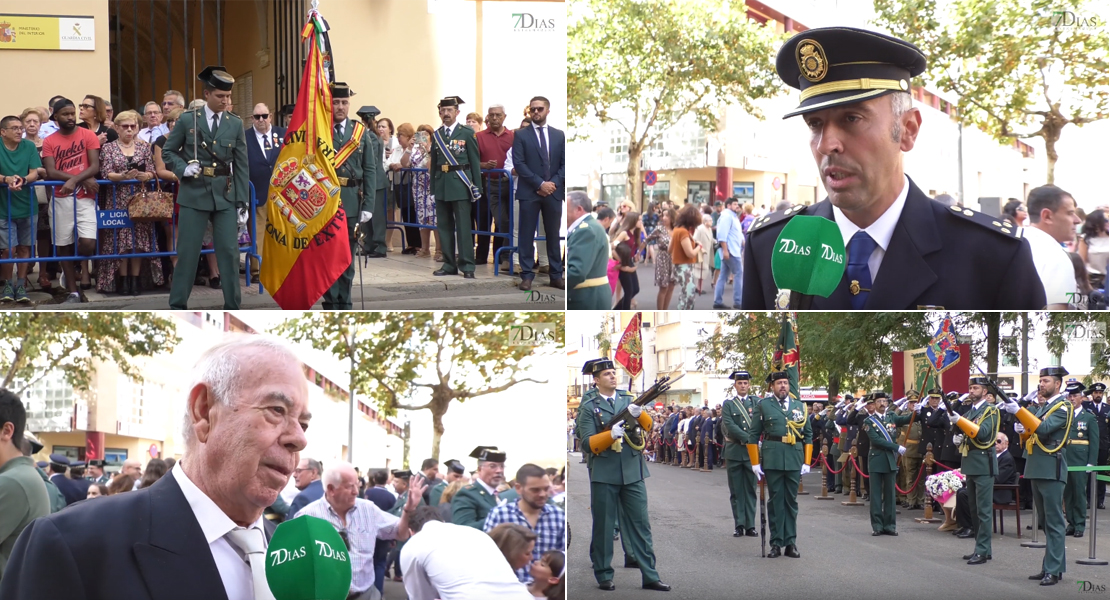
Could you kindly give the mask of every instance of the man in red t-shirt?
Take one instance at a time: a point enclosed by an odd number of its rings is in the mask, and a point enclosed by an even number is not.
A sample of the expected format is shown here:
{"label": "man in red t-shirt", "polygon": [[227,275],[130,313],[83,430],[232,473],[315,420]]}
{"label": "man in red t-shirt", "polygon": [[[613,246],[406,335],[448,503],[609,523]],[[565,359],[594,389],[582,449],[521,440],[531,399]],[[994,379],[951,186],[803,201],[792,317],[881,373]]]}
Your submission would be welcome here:
{"label": "man in red t-shirt", "polygon": [[[72,101],[63,98],[54,104],[52,119],[58,124],[59,130],[44,141],[42,151],[42,160],[48,179],[66,181],[62,187],[55,187],[50,209],[51,235],[59,256],[74,256],[76,231],[76,253],[81,256],[92,256],[96,249],[96,198],[99,188],[96,177],[100,169],[99,160],[100,144],[96,133],[76,126],[76,110]],[[69,294],[64,303],[80,303],[81,299],[77,286],[76,268],[74,261],[63,261],[61,264]]]}
{"label": "man in red t-shirt", "polygon": [[[501,104],[494,104],[489,107],[487,116],[488,128],[476,134],[482,170],[504,168],[506,157],[512,148],[514,136],[513,132],[504,128],[505,110]],[[501,173],[482,173],[483,185],[489,204],[489,213],[495,220],[498,233],[511,233],[509,197],[512,177]],[[483,251],[482,236],[479,236],[479,243],[475,261],[482,264],[487,253]],[[504,245],[509,245],[504,238],[495,237],[493,241],[493,250],[495,259],[497,250]],[[488,230],[489,222],[479,223],[479,228]],[[507,272],[508,259],[502,261]]]}

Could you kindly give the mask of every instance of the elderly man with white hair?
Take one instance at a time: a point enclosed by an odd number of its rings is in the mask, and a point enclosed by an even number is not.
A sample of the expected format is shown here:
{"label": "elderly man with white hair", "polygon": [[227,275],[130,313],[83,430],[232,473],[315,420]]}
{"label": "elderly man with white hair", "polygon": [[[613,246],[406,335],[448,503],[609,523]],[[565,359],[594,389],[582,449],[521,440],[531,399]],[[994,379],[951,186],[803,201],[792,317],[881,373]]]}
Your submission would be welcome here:
{"label": "elderly man with white hair", "polygon": [[[514,139],[514,132],[505,127],[506,110],[502,104],[491,104],[487,112],[487,128],[476,133],[481,168],[485,171],[499,169],[504,169],[507,156],[511,151]],[[489,227],[491,218],[496,225],[497,233],[507,233],[510,229],[510,195],[511,177],[503,173],[482,173],[482,186],[488,202],[488,211],[478,216],[481,220],[479,229],[490,231]],[[488,244],[484,246],[480,235],[476,260],[479,264],[484,263],[487,256]],[[493,241],[493,251],[495,259],[497,250],[503,246],[511,245],[505,238],[495,237]],[[508,262],[507,257],[504,263],[507,268]]]}
{"label": "elderly man with white hair", "polygon": [[82,503],[35,521],[20,534],[0,587],[0,599],[13,600],[56,598],[163,600],[194,598],[226,598],[230,600],[273,600],[265,578],[265,550],[274,525],[261,517],[291,476],[306,443],[308,388],[301,361],[284,343],[261,335],[228,337],[205,352],[193,368],[184,417],[185,454],[168,476],[139,491]]}
{"label": "elderly man with white hair", "polygon": [[334,526],[344,540],[351,560],[352,576],[349,599],[366,600],[381,600],[381,591],[375,587],[374,551],[377,539],[402,541],[409,538],[409,518],[419,504],[426,485],[422,476],[415,476],[410,485],[410,493],[399,518],[382,510],[374,502],[358,497],[358,477],[352,465],[346,462],[339,462],[325,468],[322,480],[325,487],[325,496],[302,508],[296,518],[307,515],[326,520]]}

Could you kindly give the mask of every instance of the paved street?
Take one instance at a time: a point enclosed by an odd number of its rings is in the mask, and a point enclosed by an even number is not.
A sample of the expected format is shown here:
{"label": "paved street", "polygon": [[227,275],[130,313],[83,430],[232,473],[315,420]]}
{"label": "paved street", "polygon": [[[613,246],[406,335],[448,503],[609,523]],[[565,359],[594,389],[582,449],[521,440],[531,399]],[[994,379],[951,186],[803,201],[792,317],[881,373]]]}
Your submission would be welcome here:
{"label": "paved street", "polygon": [[[655,285],[654,263],[639,263],[637,269],[641,289],[635,298],[637,309],[642,310],[657,310],[656,305],[658,289]],[[703,283],[704,295],[695,296],[694,309],[701,310],[711,310],[713,305],[713,291],[712,280],[708,275]],[[732,309],[732,285],[726,285],[723,299],[725,305],[728,309]],[[669,309],[677,309],[678,295],[677,290],[672,294]]]}
{"label": "paved street", "polygon": [[[1066,538],[1067,570],[1061,583],[1045,588],[1026,578],[1039,570],[1044,550],[1021,547],[1030,532],[1023,531],[1023,540],[1016,539],[1013,513],[1006,515],[1006,537],[993,537],[993,560],[985,565],[969,566],[959,557],[972,552],[974,543],[936,530],[939,525],[918,524],[911,520],[923,511],[902,511],[898,518],[899,537],[871,537],[867,506],[847,507],[840,504],[847,496],[824,502],[814,498],[820,491],[818,472],[803,477],[803,484],[809,495],[799,497],[798,546],[803,558],[760,558],[760,538],[732,538],[732,520],[724,469],[703,473],[652,463],[647,481],[650,517],[658,570],[663,581],[673,587],[669,594],[642,590],[639,570],[622,568],[624,558],[618,541],[614,544],[615,592],[598,591],[588,555],[590,526],[588,474],[577,453],[568,456],[571,483],[568,512],[572,534],[568,580],[569,599],[636,600],[673,598],[706,600],[750,598],[807,598],[860,600],[895,598],[902,600],[957,598],[985,599],[1072,598],[1079,592],[1078,579],[1110,587],[1110,567],[1076,565],[1074,559],[1087,557],[1089,538]],[[1110,548],[1102,544],[1100,558],[1110,557]],[[1022,514],[1023,527],[1032,521],[1029,511]]]}

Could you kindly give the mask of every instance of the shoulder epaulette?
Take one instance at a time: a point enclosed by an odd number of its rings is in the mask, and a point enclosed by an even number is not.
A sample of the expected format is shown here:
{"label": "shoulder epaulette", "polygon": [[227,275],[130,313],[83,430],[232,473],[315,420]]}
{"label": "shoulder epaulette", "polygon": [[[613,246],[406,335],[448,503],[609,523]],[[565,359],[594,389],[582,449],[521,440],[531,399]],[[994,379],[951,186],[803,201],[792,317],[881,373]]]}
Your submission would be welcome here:
{"label": "shoulder epaulette", "polygon": [[796,205],[789,208],[771,213],[763,216],[755,220],[749,228],[748,233],[750,234],[767,226],[787,220],[792,217],[803,212],[807,205]]}
{"label": "shoulder epaulette", "polygon": [[230,111],[225,111],[226,113],[227,114],[240,120],[241,122],[242,120],[242,118]]}
{"label": "shoulder epaulette", "polygon": [[960,206],[950,206],[948,212],[954,215],[982,226],[1010,238],[1021,238],[1023,234],[1022,228],[1017,226],[1007,217],[995,217]]}

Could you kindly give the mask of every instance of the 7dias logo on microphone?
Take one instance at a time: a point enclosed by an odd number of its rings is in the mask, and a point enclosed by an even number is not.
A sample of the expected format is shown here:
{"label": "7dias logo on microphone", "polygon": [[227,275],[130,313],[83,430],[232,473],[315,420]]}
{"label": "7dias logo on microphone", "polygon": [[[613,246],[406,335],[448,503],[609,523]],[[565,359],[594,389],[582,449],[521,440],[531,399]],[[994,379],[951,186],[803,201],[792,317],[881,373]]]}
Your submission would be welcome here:
{"label": "7dias logo on microphone", "polygon": [[304,515],[278,526],[267,548],[266,581],[276,600],[345,600],[348,594],[352,577],[352,569],[343,538],[330,523],[320,518]]}
{"label": "7dias logo on microphone", "polygon": [[792,217],[779,234],[774,247],[771,259],[772,273],[776,286],[782,291],[827,297],[837,288],[845,270],[845,248],[839,228],[833,221],[819,217],[801,215]]}

